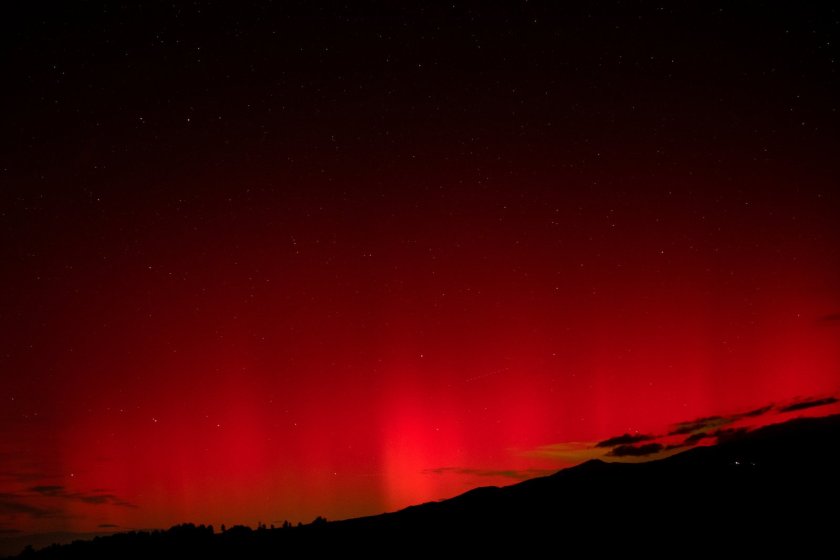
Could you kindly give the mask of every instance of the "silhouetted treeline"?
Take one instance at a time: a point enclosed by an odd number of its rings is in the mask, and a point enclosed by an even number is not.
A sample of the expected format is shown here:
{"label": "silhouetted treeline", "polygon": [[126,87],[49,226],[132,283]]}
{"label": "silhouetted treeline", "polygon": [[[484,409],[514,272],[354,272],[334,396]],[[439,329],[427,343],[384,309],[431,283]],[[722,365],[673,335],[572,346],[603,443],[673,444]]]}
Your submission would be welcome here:
{"label": "silhouetted treeline", "polygon": [[235,525],[227,529],[223,524],[217,532],[212,525],[179,524],[166,530],[132,531],[97,537],[91,540],[80,540],[64,545],[52,545],[37,551],[28,546],[17,558],[25,558],[152,558],[161,554],[188,557],[215,557],[230,554],[232,558],[246,552],[258,552],[274,546],[297,541],[312,528],[327,524],[325,517],[319,516],[308,525],[300,523],[293,525],[286,520],[279,529],[259,522],[256,529],[243,525]]}
{"label": "silhouetted treeline", "polygon": [[529,551],[569,557],[581,554],[630,554],[646,556],[680,556],[686,551],[725,555],[791,552],[796,557],[813,557],[835,547],[840,465],[836,449],[840,436],[840,415],[818,419],[800,419],[735,436],[716,446],[696,448],[661,460],[644,463],[607,463],[596,460],[544,477],[501,488],[479,488],[449,500],[415,506],[390,514],[333,522],[320,518],[302,527],[284,523],[282,528],[233,526],[220,533],[207,526],[180,525],[166,531],[124,533],[25,553],[21,557],[41,559],[273,558],[355,554],[396,557],[408,555],[495,552],[515,549],[519,557]]}

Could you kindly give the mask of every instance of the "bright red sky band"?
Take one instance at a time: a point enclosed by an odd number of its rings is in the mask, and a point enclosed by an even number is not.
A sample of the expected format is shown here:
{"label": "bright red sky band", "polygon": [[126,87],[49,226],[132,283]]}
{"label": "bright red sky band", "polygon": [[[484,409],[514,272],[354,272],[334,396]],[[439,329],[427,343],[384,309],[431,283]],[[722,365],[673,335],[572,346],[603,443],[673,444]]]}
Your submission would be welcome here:
{"label": "bright red sky band", "polygon": [[[232,82],[214,91],[199,71],[185,77],[153,72],[149,91],[116,84],[119,78],[70,76],[60,93],[80,114],[25,99],[52,79],[47,61],[84,73],[74,53],[51,47],[29,60],[35,80],[15,90],[23,106],[4,158],[2,304],[0,351],[0,532],[12,533],[165,527],[185,521],[232,525],[347,517],[374,513],[450,496],[481,484],[504,484],[580,462],[594,442],[623,433],[665,433],[673,423],[837,393],[840,388],[840,204],[832,129],[835,80],[817,61],[791,86],[798,60],[781,47],[704,67],[708,52],[683,43],[675,49],[679,65],[629,77],[620,69],[604,70],[611,79],[546,74],[545,66],[521,76],[503,62],[500,81],[483,71],[497,63],[444,38],[453,60],[433,50],[420,62],[437,65],[412,88],[417,63],[406,54],[397,77],[379,78],[361,61],[355,78],[372,92],[358,99],[332,83],[330,63],[307,57],[284,70],[287,82],[319,83],[321,99],[308,100],[291,85],[269,98],[266,82]],[[74,89],[88,79],[126,92],[119,103],[103,93],[108,115]],[[185,31],[184,44],[202,44],[215,76],[228,68],[227,54],[201,33]],[[174,92],[169,104],[145,99],[156,79]],[[724,53],[738,40],[736,21],[711,52]],[[667,50],[656,44],[639,46],[638,61]],[[591,99],[590,78],[600,95],[614,87],[625,93]],[[740,64],[756,73],[750,83],[739,83]],[[469,73],[464,84],[448,85],[462,66]],[[792,49],[801,54],[812,39],[804,33]],[[773,19],[764,32],[774,38],[784,25]],[[582,441],[559,455],[545,448]],[[760,74],[764,59],[783,75]],[[128,36],[126,50],[148,57]],[[396,83],[396,100],[382,94]],[[593,53],[580,64],[595,69]],[[259,126],[279,132],[262,138]]]}

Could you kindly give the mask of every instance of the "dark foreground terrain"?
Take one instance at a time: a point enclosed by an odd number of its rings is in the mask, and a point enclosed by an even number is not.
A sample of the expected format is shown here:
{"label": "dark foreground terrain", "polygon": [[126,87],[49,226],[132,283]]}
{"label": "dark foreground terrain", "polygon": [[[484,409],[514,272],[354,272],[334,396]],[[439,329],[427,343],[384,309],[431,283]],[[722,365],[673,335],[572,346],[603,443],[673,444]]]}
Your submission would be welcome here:
{"label": "dark foreground terrain", "polygon": [[699,551],[724,554],[739,551],[751,556],[758,552],[788,552],[800,555],[835,554],[840,527],[838,511],[840,415],[816,419],[801,419],[762,428],[711,447],[696,448],[662,460],[633,464],[592,461],[551,475],[503,488],[480,488],[446,501],[411,507],[395,513],[336,522],[318,522],[302,527],[254,530],[237,526],[221,534],[208,528],[185,525],[154,533],[125,533],[21,554],[28,558],[280,558],[334,553],[401,556],[419,553],[442,554],[513,551],[517,557],[528,551],[557,556],[609,553],[649,556],[684,555]]}

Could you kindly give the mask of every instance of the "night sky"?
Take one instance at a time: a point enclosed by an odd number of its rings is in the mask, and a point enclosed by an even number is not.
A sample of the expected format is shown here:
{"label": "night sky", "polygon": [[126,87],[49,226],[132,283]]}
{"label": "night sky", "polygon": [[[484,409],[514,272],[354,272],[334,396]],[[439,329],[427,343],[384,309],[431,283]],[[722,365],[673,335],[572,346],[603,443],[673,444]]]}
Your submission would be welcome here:
{"label": "night sky", "polygon": [[111,2],[73,2],[0,16],[0,535],[163,527],[179,522],[249,524],[360,516],[550,472],[606,451],[594,443],[621,434],[691,434],[697,417],[737,421],[831,411],[840,386],[840,138],[838,134],[840,18],[837,8],[698,2],[601,4],[575,7],[555,2],[512,2],[497,10],[455,3],[427,9],[396,9],[391,3],[322,10],[285,3],[192,3],[151,9]]}

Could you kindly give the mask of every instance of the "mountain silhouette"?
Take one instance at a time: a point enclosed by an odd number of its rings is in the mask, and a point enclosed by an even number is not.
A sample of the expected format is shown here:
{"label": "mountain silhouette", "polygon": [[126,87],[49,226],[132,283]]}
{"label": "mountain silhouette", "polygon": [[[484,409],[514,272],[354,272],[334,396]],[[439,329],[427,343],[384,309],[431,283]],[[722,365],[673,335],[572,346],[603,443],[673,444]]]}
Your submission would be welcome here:
{"label": "mountain silhouette", "polygon": [[530,551],[555,555],[619,553],[661,556],[700,551],[727,553],[738,551],[746,553],[791,551],[797,554],[816,554],[834,547],[837,531],[840,464],[836,450],[840,437],[840,415],[817,418],[802,418],[741,433],[714,446],[698,447],[664,459],[640,463],[611,463],[593,460],[546,477],[531,479],[511,486],[478,488],[448,500],[414,506],[393,513],[333,522],[320,518],[308,525],[275,529],[237,526],[222,533],[205,526],[181,525],[166,531],[124,533],[20,554],[20,558],[152,558],[156,556],[200,558],[261,558],[324,554],[395,556],[410,554],[445,554],[516,550],[518,556]]}

